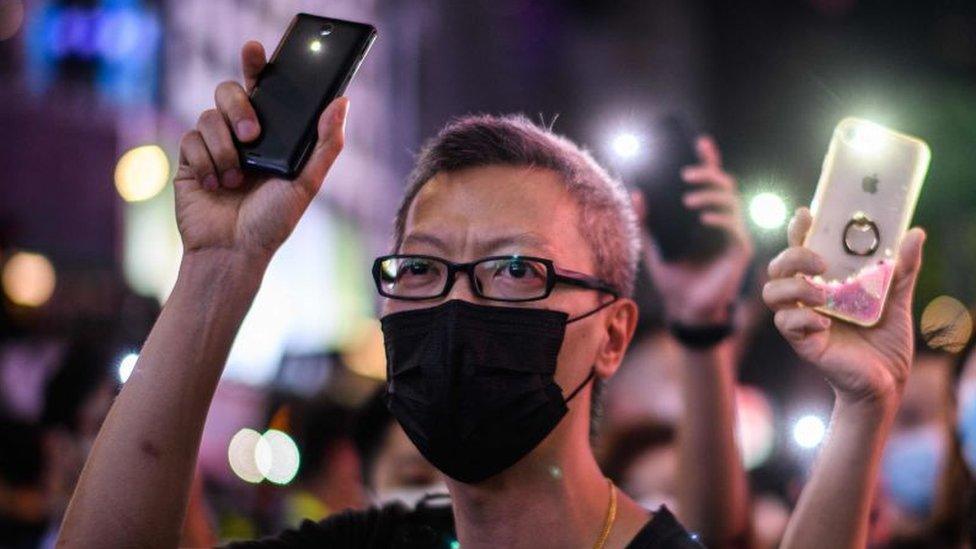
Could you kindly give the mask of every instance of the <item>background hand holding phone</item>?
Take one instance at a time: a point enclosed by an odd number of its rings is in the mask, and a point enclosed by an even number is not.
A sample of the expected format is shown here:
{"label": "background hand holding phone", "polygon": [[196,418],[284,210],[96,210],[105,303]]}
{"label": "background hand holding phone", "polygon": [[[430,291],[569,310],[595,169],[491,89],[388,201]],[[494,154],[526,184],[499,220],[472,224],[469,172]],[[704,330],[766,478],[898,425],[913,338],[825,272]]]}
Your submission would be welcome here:
{"label": "background hand holding phone", "polygon": [[178,172],[174,180],[177,224],[181,234],[185,254],[203,251],[238,252],[246,256],[268,260],[289,235],[314,197],[343,146],[348,99],[341,97],[335,99],[320,115],[317,128],[318,138],[309,160],[294,181],[242,169],[234,138],[246,143],[260,136],[261,128],[248,96],[267,60],[262,44],[250,40],[242,48],[243,85],[231,81],[220,84],[215,91],[216,108],[205,111],[199,117],[196,129],[188,131],[181,140]]}
{"label": "background hand holding phone", "polygon": [[788,230],[789,247],[770,262],[768,271],[770,279],[763,288],[763,298],[769,307],[775,311],[774,324],[801,357],[817,366],[833,387],[837,396],[850,402],[879,401],[899,395],[909,373],[914,351],[913,341],[912,298],[921,263],[924,232],[917,227],[906,232],[901,244],[887,304],[879,322],[870,328],[832,319],[812,309],[825,303],[825,291],[804,278],[822,273],[827,269],[824,260],[802,244],[813,222],[808,208],[799,208],[791,221]]}
{"label": "background hand holding phone", "polygon": [[666,261],[653,238],[647,246],[646,258],[655,286],[663,297],[668,320],[691,326],[698,326],[726,322],[730,306],[736,298],[753,255],[753,243],[745,225],[742,206],[735,179],[723,169],[720,151],[711,137],[698,137],[695,146],[700,164],[685,167],[680,174],[687,188],[682,199],[684,206],[695,213],[703,226],[720,231],[726,239],[716,255],[705,260],[694,258]]}

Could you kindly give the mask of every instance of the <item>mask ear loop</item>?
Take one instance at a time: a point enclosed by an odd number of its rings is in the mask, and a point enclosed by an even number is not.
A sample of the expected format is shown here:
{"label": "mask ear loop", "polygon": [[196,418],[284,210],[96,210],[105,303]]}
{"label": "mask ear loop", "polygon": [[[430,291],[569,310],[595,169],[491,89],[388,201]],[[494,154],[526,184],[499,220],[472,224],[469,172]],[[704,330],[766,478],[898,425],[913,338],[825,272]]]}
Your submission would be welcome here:
{"label": "mask ear loop", "polygon": [[619,296],[613,296],[612,300],[602,304],[596,308],[588,312],[576,317],[567,320],[566,323],[567,324],[581,320],[595,314],[616,302],[619,298]]}
{"label": "mask ear loop", "polygon": [[[588,312],[576,317],[567,320],[566,323],[567,324],[580,320],[595,314],[616,302],[619,298],[619,296],[613,296],[613,299],[603,304]],[[595,378],[595,369],[591,369],[589,374],[570,394],[565,400],[564,402],[568,403],[591,381]]]}
{"label": "mask ear loop", "polygon": [[592,368],[589,374],[570,394],[565,400],[564,402],[568,404],[587,384],[595,378],[595,370]]}

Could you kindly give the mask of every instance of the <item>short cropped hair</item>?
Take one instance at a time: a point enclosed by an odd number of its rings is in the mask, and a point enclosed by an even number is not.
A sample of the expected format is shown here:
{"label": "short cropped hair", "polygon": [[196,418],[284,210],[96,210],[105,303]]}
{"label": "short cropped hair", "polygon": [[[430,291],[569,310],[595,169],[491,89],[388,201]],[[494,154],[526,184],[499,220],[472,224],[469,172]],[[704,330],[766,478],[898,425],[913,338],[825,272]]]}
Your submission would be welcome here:
{"label": "short cropped hair", "polygon": [[[594,275],[615,286],[622,296],[630,297],[634,288],[639,252],[639,233],[635,214],[626,188],[619,180],[611,176],[584,150],[567,138],[534,123],[523,115],[470,115],[453,120],[425,144],[408,179],[405,194],[395,218],[394,251],[399,251],[403,241],[407,215],[414,199],[425,184],[438,173],[448,173],[476,167],[503,166],[544,168],[556,172],[579,207],[578,227],[583,238],[588,242],[594,262]],[[592,391],[591,428],[593,433],[600,407],[599,399],[603,384],[596,380]]]}
{"label": "short cropped hair", "polygon": [[407,215],[414,199],[425,184],[438,173],[488,166],[532,167],[550,169],[557,173],[578,205],[580,232],[590,245],[595,267],[594,275],[614,285],[625,296],[629,297],[633,290],[638,257],[639,239],[636,217],[625,186],[606,172],[587,152],[568,139],[534,123],[522,115],[493,116],[479,115],[458,118],[451,122],[423,146],[408,180],[405,194],[395,218],[395,250],[399,250],[403,240]]}

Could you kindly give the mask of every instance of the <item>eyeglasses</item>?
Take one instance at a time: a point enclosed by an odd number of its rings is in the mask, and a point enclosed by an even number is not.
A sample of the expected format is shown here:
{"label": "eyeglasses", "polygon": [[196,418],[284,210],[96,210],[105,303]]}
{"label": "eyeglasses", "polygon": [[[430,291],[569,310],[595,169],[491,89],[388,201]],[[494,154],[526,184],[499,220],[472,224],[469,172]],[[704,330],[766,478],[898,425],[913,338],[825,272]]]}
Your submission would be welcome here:
{"label": "eyeglasses", "polygon": [[619,297],[619,291],[612,285],[597,278],[576,272],[557,268],[550,259],[515,255],[486,257],[469,263],[454,263],[435,256],[402,254],[380,256],[374,262],[372,273],[378,291],[382,296],[402,300],[423,300],[439,298],[447,295],[453,287],[458,272],[467,273],[472,291],[476,296],[494,301],[517,302],[540,300],[549,296],[557,283],[600,291]]}

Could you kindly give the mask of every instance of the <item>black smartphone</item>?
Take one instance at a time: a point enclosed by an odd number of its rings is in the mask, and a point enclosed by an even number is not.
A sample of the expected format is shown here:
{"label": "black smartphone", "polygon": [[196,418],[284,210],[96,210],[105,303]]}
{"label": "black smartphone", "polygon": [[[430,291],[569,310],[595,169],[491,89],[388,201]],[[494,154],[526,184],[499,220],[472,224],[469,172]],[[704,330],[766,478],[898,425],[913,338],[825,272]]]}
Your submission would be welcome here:
{"label": "black smartphone", "polygon": [[268,63],[260,74],[250,96],[261,127],[261,134],[254,142],[237,144],[242,165],[248,168],[261,170],[292,179],[301,171],[317,139],[317,122],[321,113],[333,99],[341,95],[361,64],[378,32],[372,25],[300,13],[295,16]]}
{"label": "black smartphone", "polygon": [[690,127],[683,119],[673,114],[660,119],[652,130],[653,155],[657,159],[654,166],[638,180],[637,185],[644,196],[646,211],[646,225],[656,243],[662,259],[668,262],[685,261],[704,262],[717,256],[725,247],[727,237],[722,230],[701,224],[698,212],[687,209],[682,200],[686,192],[703,186],[691,186],[680,177],[682,168],[699,163],[695,148],[695,136]]}

